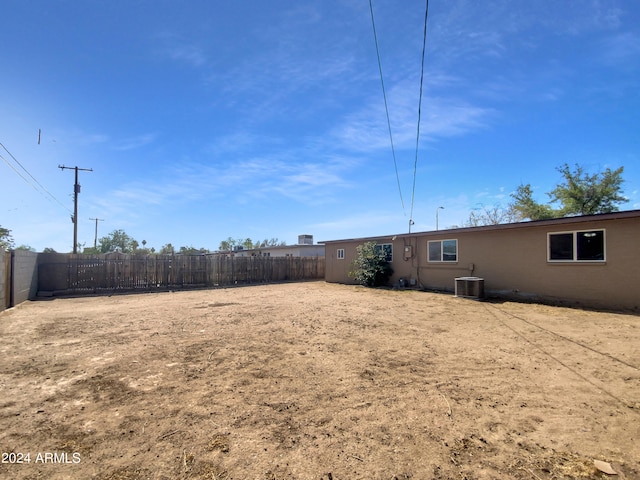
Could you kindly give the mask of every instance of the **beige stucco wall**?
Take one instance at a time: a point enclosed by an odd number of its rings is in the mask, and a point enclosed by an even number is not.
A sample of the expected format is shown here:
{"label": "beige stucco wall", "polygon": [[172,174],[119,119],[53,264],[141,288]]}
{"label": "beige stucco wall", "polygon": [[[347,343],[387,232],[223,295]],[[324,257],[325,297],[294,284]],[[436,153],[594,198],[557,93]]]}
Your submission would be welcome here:
{"label": "beige stucco wall", "polygon": [[[392,243],[394,256],[392,264],[394,271],[392,282],[397,285],[399,278],[416,279],[416,283],[426,288],[453,291],[456,277],[474,275],[485,279],[485,293],[608,308],[640,309],[640,295],[637,291],[640,275],[640,217],[604,220],[593,216],[591,221],[556,222],[524,224],[484,229],[462,229],[401,236],[376,238],[377,243]],[[569,262],[555,263],[547,261],[547,233],[578,230],[605,229],[606,262]],[[348,274],[350,263],[355,255],[356,246],[372,238],[326,243],[326,280],[330,282],[353,283]],[[427,263],[427,240],[458,239],[458,261],[454,263]],[[411,245],[415,255],[405,262],[403,253],[405,245]],[[338,248],[345,248],[345,259],[339,261],[336,257]]]}

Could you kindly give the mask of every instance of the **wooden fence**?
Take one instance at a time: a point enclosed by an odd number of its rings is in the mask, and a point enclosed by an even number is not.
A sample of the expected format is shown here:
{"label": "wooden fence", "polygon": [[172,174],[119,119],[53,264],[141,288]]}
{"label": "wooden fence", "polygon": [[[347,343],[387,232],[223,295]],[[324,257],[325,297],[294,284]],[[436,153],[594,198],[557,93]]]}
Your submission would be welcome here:
{"label": "wooden fence", "polygon": [[123,291],[147,291],[181,288],[201,288],[249,284],[324,279],[324,257],[234,257],[217,255],[138,255],[113,253],[104,255],[40,254],[38,276],[38,290],[40,295],[50,295]]}

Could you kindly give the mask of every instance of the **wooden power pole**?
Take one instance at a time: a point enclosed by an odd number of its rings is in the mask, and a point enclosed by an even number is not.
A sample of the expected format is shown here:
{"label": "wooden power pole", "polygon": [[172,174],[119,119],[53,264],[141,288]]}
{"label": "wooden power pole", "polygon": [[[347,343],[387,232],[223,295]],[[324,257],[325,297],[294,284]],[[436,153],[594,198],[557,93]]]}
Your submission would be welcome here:
{"label": "wooden power pole", "polygon": [[80,192],[80,185],[78,182],[78,172],[79,170],[92,172],[94,170],[90,169],[79,168],[78,166],[72,167],[67,167],[63,165],[57,166],[62,170],[67,169],[71,169],[75,170],[74,197],[74,212],[72,220],[74,227],[73,254],[77,254],[77,236],[78,214],[78,195]]}
{"label": "wooden power pole", "polygon": [[90,218],[90,220],[95,220],[95,228],[94,245],[94,249],[97,249],[97,241],[98,225],[98,221],[104,221],[104,219],[94,218]]}

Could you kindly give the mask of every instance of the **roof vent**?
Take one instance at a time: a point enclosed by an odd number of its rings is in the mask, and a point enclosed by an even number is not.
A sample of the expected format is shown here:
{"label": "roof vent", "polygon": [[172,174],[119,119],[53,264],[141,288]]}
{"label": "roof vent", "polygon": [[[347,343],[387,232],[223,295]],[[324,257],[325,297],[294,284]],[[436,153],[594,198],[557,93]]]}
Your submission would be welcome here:
{"label": "roof vent", "polygon": [[298,244],[301,245],[313,245],[313,235],[305,234],[303,234],[298,236]]}

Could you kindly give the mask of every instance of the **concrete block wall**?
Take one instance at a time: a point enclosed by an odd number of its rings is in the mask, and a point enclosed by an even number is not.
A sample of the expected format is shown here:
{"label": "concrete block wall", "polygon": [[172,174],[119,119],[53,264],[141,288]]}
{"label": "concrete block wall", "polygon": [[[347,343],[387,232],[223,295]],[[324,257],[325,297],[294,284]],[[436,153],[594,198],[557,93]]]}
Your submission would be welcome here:
{"label": "concrete block wall", "polygon": [[36,299],[38,284],[38,253],[29,251],[19,250],[12,251],[12,291],[11,306],[15,306],[27,300]]}

